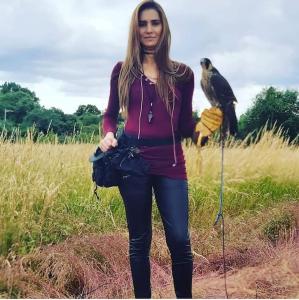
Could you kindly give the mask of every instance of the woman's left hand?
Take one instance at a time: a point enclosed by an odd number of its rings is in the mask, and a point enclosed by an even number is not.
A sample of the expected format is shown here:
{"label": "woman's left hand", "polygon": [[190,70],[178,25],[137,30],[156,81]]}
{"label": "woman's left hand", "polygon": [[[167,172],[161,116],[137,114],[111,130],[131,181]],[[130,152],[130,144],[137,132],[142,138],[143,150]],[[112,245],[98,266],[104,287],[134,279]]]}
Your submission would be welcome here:
{"label": "woman's left hand", "polygon": [[211,107],[210,109],[206,109],[202,112],[200,121],[196,124],[195,131],[193,137],[193,142],[198,146],[203,146],[207,141],[209,136],[217,130],[221,125],[223,121],[223,114],[221,110],[219,108],[215,107]]}

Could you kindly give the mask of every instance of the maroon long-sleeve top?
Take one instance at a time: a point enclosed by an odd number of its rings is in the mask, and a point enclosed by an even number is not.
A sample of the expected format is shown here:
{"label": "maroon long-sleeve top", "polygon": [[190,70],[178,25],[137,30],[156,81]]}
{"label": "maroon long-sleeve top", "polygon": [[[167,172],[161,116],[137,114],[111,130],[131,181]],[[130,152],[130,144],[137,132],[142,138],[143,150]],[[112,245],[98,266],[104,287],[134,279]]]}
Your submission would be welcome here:
{"label": "maroon long-sleeve top", "polygon": [[[135,78],[131,86],[129,97],[129,102],[128,117],[125,123],[124,132],[128,134],[141,138],[171,138],[180,136],[183,138],[192,137],[195,126],[195,121],[192,115],[192,99],[194,88],[194,75],[191,70],[191,76],[187,81],[183,81],[175,83],[175,100],[173,110],[173,116],[171,119],[171,113],[168,113],[165,105],[155,88],[155,84],[148,79],[145,75],[141,75],[140,78]],[[151,174],[160,175],[176,179],[187,179],[185,161],[181,142],[168,145],[150,147],[144,146],[140,147],[140,153],[143,158],[149,162]],[[117,120],[119,112],[118,79],[122,63],[118,62],[115,66],[112,72],[110,84],[110,93],[108,105],[103,118],[103,128],[104,134],[111,132],[115,133],[117,129]],[[148,114],[150,110],[153,112],[153,118],[151,122],[148,121]]]}

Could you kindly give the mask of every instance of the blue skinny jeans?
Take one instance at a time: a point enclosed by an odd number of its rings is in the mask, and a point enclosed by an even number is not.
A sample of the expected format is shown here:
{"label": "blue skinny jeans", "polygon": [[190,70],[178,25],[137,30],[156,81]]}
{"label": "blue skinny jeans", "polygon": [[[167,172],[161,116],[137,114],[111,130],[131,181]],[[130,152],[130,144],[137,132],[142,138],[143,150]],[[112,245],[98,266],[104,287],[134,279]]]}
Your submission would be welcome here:
{"label": "blue skinny jeans", "polygon": [[163,176],[151,175],[137,177],[129,175],[123,175],[119,187],[120,192],[124,202],[129,234],[129,254],[131,271],[134,289],[135,298],[151,298],[150,269],[150,261],[149,257],[152,235],[152,191],[153,191],[162,220],[166,237],[166,242],[171,255],[172,265],[172,274],[174,287],[177,298],[192,298],[192,283],[193,261],[188,226],[188,189],[187,180],[175,179],[171,179]]}

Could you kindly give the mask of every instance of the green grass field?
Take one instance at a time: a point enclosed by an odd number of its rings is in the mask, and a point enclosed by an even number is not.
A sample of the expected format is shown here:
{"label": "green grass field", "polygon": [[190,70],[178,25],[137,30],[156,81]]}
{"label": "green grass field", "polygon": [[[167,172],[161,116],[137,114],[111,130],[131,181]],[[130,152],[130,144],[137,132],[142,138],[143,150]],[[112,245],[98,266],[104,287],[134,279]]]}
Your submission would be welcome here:
{"label": "green grass field", "polygon": [[[91,180],[91,166],[87,159],[96,147],[91,144],[38,144],[28,141],[20,144],[0,143],[0,212],[0,256],[6,256],[10,253],[25,254],[39,246],[60,242],[69,236],[90,233],[107,233],[126,229],[124,208],[117,188],[100,189],[101,203],[93,197],[93,184]],[[225,159],[224,174],[225,182],[224,211],[229,223],[235,223],[247,217],[253,218],[263,211],[271,212],[280,203],[291,203],[299,200],[299,146],[289,145],[281,137],[265,131],[261,140],[248,146],[238,143],[230,143],[225,150]],[[200,150],[193,146],[184,146],[189,182],[190,212],[190,230],[203,231],[210,228],[217,212],[220,178],[220,147],[215,143]],[[154,226],[161,228],[160,218],[156,207],[154,204]],[[210,251],[207,244],[201,251],[205,253]]]}
{"label": "green grass field", "polygon": [[[0,298],[64,298],[85,297],[85,292],[96,298],[132,298],[132,291],[127,250],[128,244],[124,207],[117,188],[100,189],[100,202],[93,197],[93,184],[91,180],[91,166],[87,159],[97,145],[74,143],[67,144],[47,143],[32,143],[30,138],[16,144],[0,141],[0,162]],[[282,137],[271,132],[264,132],[259,142],[228,142],[225,149],[224,177],[225,181],[224,202],[226,253],[230,270],[240,268],[240,273],[229,273],[230,284],[241,283],[238,287],[230,286],[230,295],[252,297],[258,284],[258,294],[269,297],[294,296],[298,287],[297,272],[290,260],[281,260],[299,251],[291,245],[298,240],[297,234],[299,219],[299,147],[288,144]],[[218,143],[212,143],[202,149],[184,143],[184,149],[189,180],[190,222],[191,241],[195,264],[194,275],[206,274],[194,289],[194,296],[218,298],[223,292],[218,277],[208,278],[208,272],[221,269],[221,241],[220,226],[212,227],[218,208],[221,152]],[[154,202],[153,213],[153,237],[151,253],[154,293],[155,297],[169,298],[173,294],[169,269],[170,259],[158,210]],[[250,270],[242,267],[257,266],[251,276]],[[263,284],[274,273],[276,279]],[[106,286],[93,292],[102,282]],[[237,281],[231,279],[234,274],[240,277]],[[282,275],[286,280],[279,282]],[[285,245],[281,251],[279,245]],[[259,279],[254,274],[261,274]],[[217,291],[212,287],[217,284]]]}

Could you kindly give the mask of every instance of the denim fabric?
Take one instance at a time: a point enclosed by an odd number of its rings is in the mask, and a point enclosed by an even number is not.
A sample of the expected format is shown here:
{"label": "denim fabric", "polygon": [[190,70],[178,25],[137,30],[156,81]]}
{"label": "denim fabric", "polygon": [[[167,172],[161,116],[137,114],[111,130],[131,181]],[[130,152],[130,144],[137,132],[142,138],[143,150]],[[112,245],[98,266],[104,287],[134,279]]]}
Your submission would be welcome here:
{"label": "denim fabric", "polygon": [[150,262],[149,257],[152,235],[152,191],[154,191],[156,201],[162,220],[165,232],[167,245],[171,254],[172,264],[172,273],[175,292],[177,298],[192,298],[192,278],[193,262],[188,227],[188,189],[187,180],[166,178],[162,176],[152,175],[136,177],[137,176],[123,175],[120,183],[119,188],[121,194],[124,202],[129,233],[129,254],[135,297],[138,298],[151,298],[150,269]]}

